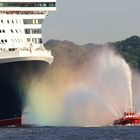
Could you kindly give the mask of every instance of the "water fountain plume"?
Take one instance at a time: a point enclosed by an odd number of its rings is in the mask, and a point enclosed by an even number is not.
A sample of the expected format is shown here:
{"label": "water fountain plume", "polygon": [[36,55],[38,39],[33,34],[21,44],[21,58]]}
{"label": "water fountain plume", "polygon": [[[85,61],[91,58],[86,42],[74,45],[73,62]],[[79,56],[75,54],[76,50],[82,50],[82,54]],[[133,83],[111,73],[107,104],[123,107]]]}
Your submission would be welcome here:
{"label": "water fountain plume", "polygon": [[129,107],[130,110],[128,111],[133,112],[133,101],[132,88],[132,75],[131,70],[127,63],[125,62],[124,61],[125,70],[127,75],[128,81],[129,94],[130,98],[130,107],[129,105],[130,109]]}
{"label": "water fountain plume", "polygon": [[[82,55],[74,54],[77,55],[73,57],[68,53],[62,55],[62,58],[60,58],[48,69],[46,73],[40,82],[34,76],[31,85],[26,92],[28,97],[26,109],[31,115],[31,119],[29,119],[29,115],[25,115],[24,120],[25,123],[34,123],[40,125],[66,125],[70,126],[72,125],[77,126],[99,125],[103,125],[111,123],[115,119],[122,115],[128,109],[129,104],[132,110],[132,77],[130,69],[128,65],[120,55],[116,54],[113,50],[108,47],[103,47],[96,50],[90,52],[80,64],[78,63]],[[32,116],[35,116],[35,121],[33,121]],[[61,55],[58,56],[61,57]]]}

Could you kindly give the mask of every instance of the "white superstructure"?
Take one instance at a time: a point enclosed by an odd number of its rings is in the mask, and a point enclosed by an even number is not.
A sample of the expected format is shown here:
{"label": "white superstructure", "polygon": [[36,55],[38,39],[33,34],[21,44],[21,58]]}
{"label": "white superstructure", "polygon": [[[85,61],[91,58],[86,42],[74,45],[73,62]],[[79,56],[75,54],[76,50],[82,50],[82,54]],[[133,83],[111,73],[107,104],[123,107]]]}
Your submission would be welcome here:
{"label": "white superstructure", "polygon": [[56,0],[1,0],[0,3],[0,63],[8,62],[10,61],[35,60],[37,59],[46,61],[50,63],[53,61],[53,57],[51,54],[51,52],[45,49],[42,42],[42,35],[41,24],[48,14],[48,11],[55,11],[56,9]]}

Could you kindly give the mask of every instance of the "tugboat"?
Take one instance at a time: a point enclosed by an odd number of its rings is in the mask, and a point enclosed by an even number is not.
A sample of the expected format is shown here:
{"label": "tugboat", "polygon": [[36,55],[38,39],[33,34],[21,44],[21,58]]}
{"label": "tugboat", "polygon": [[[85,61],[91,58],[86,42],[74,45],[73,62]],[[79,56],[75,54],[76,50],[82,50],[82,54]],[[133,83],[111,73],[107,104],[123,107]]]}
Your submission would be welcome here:
{"label": "tugboat", "polygon": [[116,125],[136,125],[140,124],[140,116],[137,115],[136,112],[125,112],[123,117],[117,120],[115,120],[113,124]]}
{"label": "tugboat", "polygon": [[134,104],[133,99],[131,94],[130,103],[129,111],[128,112],[124,112],[123,116],[120,118],[116,120],[115,120],[113,124],[116,125],[136,125],[140,124],[140,116],[138,115],[137,114],[135,110],[134,112]]}

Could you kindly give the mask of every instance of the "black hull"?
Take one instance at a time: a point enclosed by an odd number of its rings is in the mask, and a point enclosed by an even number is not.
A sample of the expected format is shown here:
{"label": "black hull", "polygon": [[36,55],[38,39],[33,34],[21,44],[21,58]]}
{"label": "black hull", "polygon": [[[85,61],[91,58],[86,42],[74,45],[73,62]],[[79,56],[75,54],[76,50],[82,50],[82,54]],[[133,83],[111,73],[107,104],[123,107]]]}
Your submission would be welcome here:
{"label": "black hull", "polygon": [[25,86],[29,86],[28,85],[31,81],[31,77],[35,75],[38,75],[40,78],[46,68],[49,64],[47,62],[41,61],[18,61],[16,62],[12,62],[4,63],[0,64],[0,120],[13,118],[17,118],[22,116],[22,112],[24,107],[24,102],[26,94],[25,95],[24,90]]}

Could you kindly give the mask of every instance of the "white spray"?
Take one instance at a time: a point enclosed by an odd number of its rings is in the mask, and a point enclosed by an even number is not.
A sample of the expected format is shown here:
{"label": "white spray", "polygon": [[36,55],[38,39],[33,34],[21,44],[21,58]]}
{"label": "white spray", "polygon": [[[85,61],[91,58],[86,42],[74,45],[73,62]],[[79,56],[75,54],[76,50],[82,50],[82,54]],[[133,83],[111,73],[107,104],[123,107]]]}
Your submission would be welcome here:
{"label": "white spray", "polygon": [[122,58],[122,60],[124,64],[124,69],[128,79],[128,83],[129,93],[130,98],[129,109],[130,112],[133,112],[133,101],[132,88],[132,74],[129,66]]}
{"label": "white spray", "polygon": [[[130,106],[130,110],[133,111],[132,94],[132,78],[131,71],[128,65],[123,58],[116,54],[113,50],[109,48],[95,50],[96,55],[90,54],[88,51],[87,56],[88,57],[83,59],[86,63],[81,62],[81,66],[78,68],[79,61],[82,57],[76,53],[73,54],[73,57],[71,57],[71,53],[60,55],[59,56],[60,62],[55,63],[51,67],[42,81],[34,80],[33,81],[30,88],[27,91],[28,97],[27,104],[27,108],[29,112],[35,116],[35,121],[33,122],[33,118],[32,116],[29,123],[33,123],[40,125],[73,125],[77,126],[98,125],[102,125],[111,123],[115,119],[120,116],[126,111],[128,110],[128,106]],[[25,124],[28,120],[28,115],[25,119]]]}

